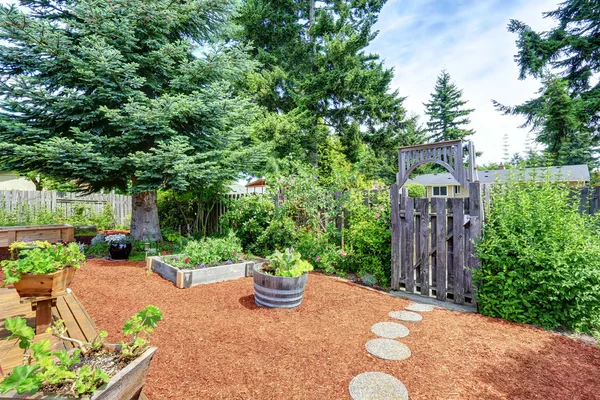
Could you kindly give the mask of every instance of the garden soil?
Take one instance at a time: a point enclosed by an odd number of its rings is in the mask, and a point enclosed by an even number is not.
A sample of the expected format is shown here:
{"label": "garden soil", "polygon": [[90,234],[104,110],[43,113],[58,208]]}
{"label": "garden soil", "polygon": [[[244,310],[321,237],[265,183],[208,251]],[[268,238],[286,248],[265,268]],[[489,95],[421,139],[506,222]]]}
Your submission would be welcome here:
{"label": "garden soil", "polygon": [[298,309],[282,310],[258,308],[253,301],[253,283],[251,278],[180,289],[155,274],[147,275],[144,263],[92,261],[75,275],[72,288],[100,329],[108,330],[110,341],[122,341],[121,327],[125,319],[148,304],[156,305],[164,312],[164,319],[153,334],[152,342],[159,347],[147,380],[145,394],[152,400],[175,399],[349,399],[348,385],[352,378],[363,372],[376,371],[393,375],[405,383],[411,400],[440,399],[579,399],[583,400],[600,399],[600,349],[560,335],[478,315],[437,309],[424,315],[423,322],[405,323],[411,334],[399,340],[411,349],[412,357],[402,361],[388,361],[372,357],[365,349],[365,342],[376,337],[370,327],[377,322],[391,321],[388,312],[402,309],[410,302],[318,274],[310,275],[303,304]]}

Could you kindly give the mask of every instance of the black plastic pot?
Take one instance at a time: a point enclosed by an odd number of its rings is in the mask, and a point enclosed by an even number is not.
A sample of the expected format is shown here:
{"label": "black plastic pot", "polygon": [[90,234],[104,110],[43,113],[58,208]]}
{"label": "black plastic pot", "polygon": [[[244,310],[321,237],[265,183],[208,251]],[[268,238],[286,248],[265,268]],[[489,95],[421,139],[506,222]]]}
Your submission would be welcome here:
{"label": "black plastic pot", "polygon": [[116,260],[127,260],[132,250],[132,243],[111,243],[109,246],[109,251],[111,259]]}

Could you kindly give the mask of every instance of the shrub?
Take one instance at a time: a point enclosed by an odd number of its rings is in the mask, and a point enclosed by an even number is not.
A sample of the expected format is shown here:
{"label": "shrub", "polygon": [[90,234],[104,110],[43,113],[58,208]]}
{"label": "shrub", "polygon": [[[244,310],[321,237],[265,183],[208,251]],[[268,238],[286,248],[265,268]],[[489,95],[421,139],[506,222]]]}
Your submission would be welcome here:
{"label": "shrub", "polygon": [[327,273],[333,273],[343,271],[347,269],[346,261],[348,258],[346,252],[340,249],[339,243],[340,241],[340,234],[335,226],[332,223],[327,230],[323,232],[312,230],[307,230],[299,234],[297,250],[313,263],[315,267]]}
{"label": "shrub", "polygon": [[359,277],[369,273],[374,275],[382,286],[386,286],[389,281],[391,268],[391,239],[390,216],[390,205],[388,199],[388,192],[382,192],[378,193],[371,206],[363,204],[362,193],[357,192],[352,194],[348,207],[349,215],[349,227],[344,230],[348,250],[349,264],[349,269],[358,272]]}
{"label": "shrub", "polygon": [[260,236],[253,247],[255,254],[264,255],[278,249],[282,249],[295,246],[298,240],[297,233],[297,229],[292,219],[287,217],[279,217],[281,218],[273,219]]}
{"label": "shrub", "polygon": [[221,226],[232,228],[241,242],[242,247],[248,251],[259,254],[265,254],[264,249],[262,251],[256,247],[261,236],[271,223],[274,216],[274,206],[273,199],[268,195],[252,195],[242,197],[231,202],[227,211],[220,219]]}
{"label": "shrub", "polygon": [[425,186],[421,184],[416,183],[412,183],[404,186],[407,190],[408,192],[408,196],[414,198],[420,198],[427,197],[427,191]]}
{"label": "shrub", "polygon": [[485,315],[504,318],[511,321],[534,324],[549,329],[561,327],[591,333],[600,328],[600,234],[598,218],[578,213],[578,202],[570,201],[569,194],[572,188],[548,180],[537,184],[513,182],[494,187],[491,207],[481,241],[476,245],[482,268],[473,272],[473,281],[480,281],[477,293],[480,311]]}

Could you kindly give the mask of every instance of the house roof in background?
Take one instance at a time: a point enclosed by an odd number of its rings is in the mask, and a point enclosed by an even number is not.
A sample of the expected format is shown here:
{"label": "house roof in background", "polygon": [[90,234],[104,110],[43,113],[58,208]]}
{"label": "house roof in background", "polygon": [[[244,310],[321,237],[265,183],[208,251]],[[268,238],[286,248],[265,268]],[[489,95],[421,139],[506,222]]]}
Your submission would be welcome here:
{"label": "house roof in background", "polygon": [[[590,173],[587,165],[570,165],[572,166],[531,168],[519,169],[495,170],[478,170],[478,175],[480,183],[486,183],[505,182],[510,176],[516,176],[521,180],[532,180],[534,176],[536,181],[542,181],[548,172],[556,181],[582,181],[586,182],[590,181]],[[428,174],[417,176],[408,180],[406,183],[418,183],[425,186],[438,185],[459,185],[459,182],[449,173],[440,173],[438,174]]]}
{"label": "house roof in background", "polygon": [[246,189],[244,185],[243,185],[235,183],[229,185],[229,194],[235,194],[246,193]]}
{"label": "house roof in background", "polygon": [[266,186],[266,180],[261,178],[248,183],[245,187],[251,187]]}

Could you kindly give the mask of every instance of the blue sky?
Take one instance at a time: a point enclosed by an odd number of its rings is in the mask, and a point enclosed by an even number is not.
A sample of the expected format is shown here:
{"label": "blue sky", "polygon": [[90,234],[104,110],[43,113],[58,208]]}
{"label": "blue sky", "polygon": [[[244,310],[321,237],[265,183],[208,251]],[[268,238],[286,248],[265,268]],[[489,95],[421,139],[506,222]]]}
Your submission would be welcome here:
{"label": "blue sky", "polygon": [[[423,102],[428,101],[438,74],[445,68],[459,88],[463,89],[463,97],[470,102],[466,105],[476,110],[471,116],[471,127],[477,132],[472,138],[478,151],[484,151],[478,162],[501,161],[504,132],[509,134],[509,150],[511,154],[524,150],[528,130],[519,128],[523,121],[521,117],[504,116],[494,110],[491,98],[508,105],[517,104],[535,96],[540,84],[534,79],[518,80],[519,70],[513,58],[517,51],[515,43],[516,36],[505,29],[510,19],[518,19],[538,30],[546,30],[554,25],[554,21],[542,18],[542,12],[556,9],[558,0],[388,0],[382,11],[375,29],[380,31],[379,36],[373,41],[368,50],[379,54],[387,67],[394,67],[395,75],[392,86],[403,96],[408,96],[405,105],[408,111],[423,115],[424,109]],[[422,117],[424,123],[428,120]]]}

